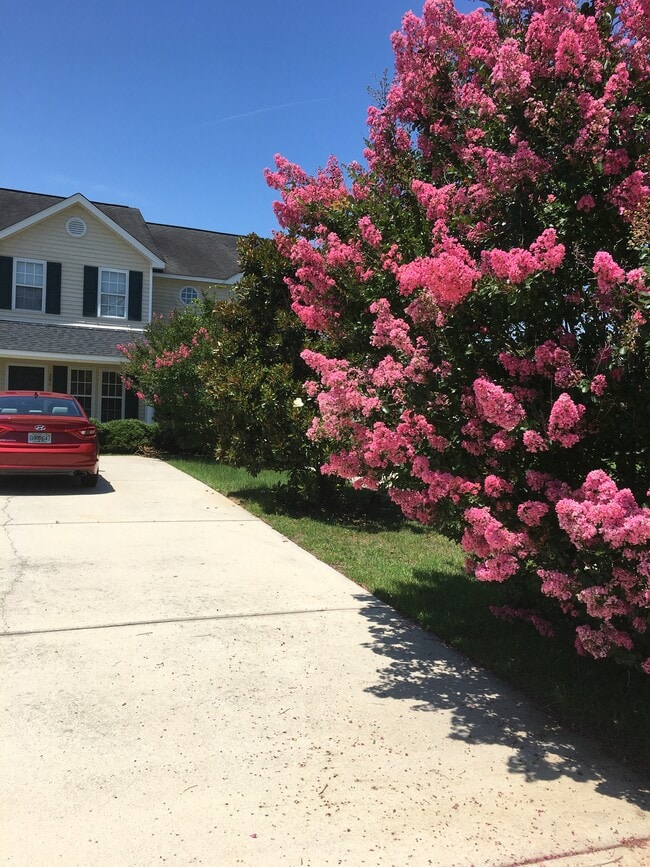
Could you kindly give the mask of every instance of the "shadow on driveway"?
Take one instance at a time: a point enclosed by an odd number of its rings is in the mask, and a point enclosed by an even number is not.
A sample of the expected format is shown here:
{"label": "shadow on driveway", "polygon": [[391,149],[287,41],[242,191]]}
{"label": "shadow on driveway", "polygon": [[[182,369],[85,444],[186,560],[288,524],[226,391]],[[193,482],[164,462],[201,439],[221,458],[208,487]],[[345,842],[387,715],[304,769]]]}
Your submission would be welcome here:
{"label": "shadow on driveway", "polygon": [[380,681],[367,691],[378,697],[407,700],[413,703],[413,710],[423,712],[451,711],[451,727],[449,738],[472,744],[500,745],[509,749],[508,772],[521,775],[528,781],[551,781],[563,776],[579,782],[592,782],[601,794],[633,803],[643,810],[650,811],[650,787],[641,780],[595,751],[590,743],[564,731],[541,713],[533,709],[526,699],[489,673],[475,667],[458,653],[446,647],[436,638],[400,617],[390,607],[373,604],[360,609],[369,622],[373,640],[366,646],[387,660],[387,665],[379,673]]}
{"label": "shadow on driveway", "polygon": [[114,493],[115,489],[109,482],[100,475],[97,485],[93,488],[82,487],[79,477],[65,476],[10,475],[12,476],[0,476],[0,496],[61,496],[74,495],[93,496]]}

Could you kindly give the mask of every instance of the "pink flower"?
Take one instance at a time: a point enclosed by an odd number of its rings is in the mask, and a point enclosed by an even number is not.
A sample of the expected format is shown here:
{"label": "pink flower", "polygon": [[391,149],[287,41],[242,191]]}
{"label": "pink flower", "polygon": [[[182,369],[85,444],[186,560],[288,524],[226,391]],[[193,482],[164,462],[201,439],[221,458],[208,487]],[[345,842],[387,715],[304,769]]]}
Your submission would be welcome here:
{"label": "pink flower", "polygon": [[537,526],[549,510],[549,506],[540,501],[534,501],[526,501],[520,504],[517,510],[517,514],[521,521],[529,526]]}
{"label": "pink flower", "polygon": [[480,415],[489,422],[509,431],[516,427],[526,414],[523,408],[510,393],[506,392],[502,387],[484,378],[479,378],[474,381],[473,388],[477,409]]}
{"label": "pink flower", "polygon": [[513,492],[513,488],[511,484],[505,480],[495,475],[491,474],[486,477],[483,484],[485,492],[487,495],[493,498],[499,498],[505,494],[509,494]]}
{"label": "pink flower", "polygon": [[382,240],[381,232],[375,227],[369,216],[365,216],[360,219],[358,223],[363,240],[367,242],[371,247],[378,247]]}
{"label": "pink flower", "polygon": [[595,254],[593,265],[593,269],[597,279],[600,291],[606,291],[619,284],[624,282],[626,276],[624,271],[613,259],[610,253],[604,251],[600,251]]}
{"label": "pink flower", "polygon": [[650,187],[646,182],[646,176],[643,171],[637,170],[632,173],[619,184],[610,191],[608,198],[618,209],[620,214],[627,219],[650,198]]}
{"label": "pink flower", "polygon": [[410,357],[414,354],[415,348],[409,336],[410,327],[404,320],[395,318],[391,313],[389,301],[383,297],[370,305],[370,312],[376,315],[371,341],[372,345],[379,347],[384,346],[391,346]]}
{"label": "pink flower", "polygon": [[530,67],[530,61],[526,54],[521,51],[516,40],[511,38],[504,40],[499,49],[495,64],[492,70],[492,81],[495,85],[496,94],[505,99],[511,101],[525,98],[531,82]]}
{"label": "pink flower", "polygon": [[616,629],[608,623],[604,623],[597,629],[587,626],[580,626],[576,628],[576,649],[581,656],[588,654],[596,658],[604,658],[619,646],[629,650],[633,650],[633,642],[628,634]]}
{"label": "pink flower", "polygon": [[562,29],[558,42],[555,54],[555,69],[557,77],[579,77],[585,64],[585,56],[582,49],[581,39],[577,32],[570,28]]}
{"label": "pink flower", "polygon": [[478,580],[496,582],[502,582],[506,580],[518,571],[520,564],[516,557],[505,554],[499,554],[494,557],[488,559],[477,565],[474,571],[475,576]]}
{"label": "pink flower", "polygon": [[405,295],[410,295],[417,289],[421,289],[430,294],[431,298],[443,309],[448,309],[456,305],[472,291],[475,283],[481,277],[480,273],[475,267],[467,252],[457,244],[452,248],[432,257],[418,258],[399,268],[398,277],[400,291]]}
{"label": "pink flower", "polygon": [[596,204],[592,195],[586,194],[581,197],[578,201],[576,205],[578,210],[588,212],[594,208]]}
{"label": "pink flower", "polygon": [[579,588],[578,582],[571,576],[565,573],[555,570],[550,570],[538,569],[537,574],[542,580],[541,590],[544,595],[564,601],[570,600]]}
{"label": "pink flower", "polygon": [[615,596],[610,594],[606,587],[599,586],[591,586],[579,592],[577,595],[578,600],[584,603],[589,616],[607,621],[611,621],[612,617],[629,613],[630,609],[630,605],[623,600]]}
{"label": "pink flower", "polygon": [[606,376],[602,374],[597,374],[593,379],[590,385],[590,391],[597,396],[602,396],[606,390],[607,384]]}
{"label": "pink flower", "polygon": [[523,442],[527,451],[533,453],[540,452],[548,450],[548,445],[542,436],[534,430],[526,430],[523,435]]}
{"label": "pink flower", "polygon": [[489,444],[496,452],[507,452],[513,448],[515,444],[514,438],[508,435],[503,431],[497,431],[489,440]]}
{"label": "pink flower", "polygon": [[626,149],[622,148],[613,151],[606,152],[603,162],[603,171],[605,175],[617,174],[629,165],[630,159]]}
{"label": "pink flower", "polygon": [[568,393],[562,393],[554,403],[549,417],[548,430],[548,436],[550,440],[557,442],[565,448],[569,448],[579,442],[580,437],[575,431],[585,411],[585,407],[580,404],[575,404]]}

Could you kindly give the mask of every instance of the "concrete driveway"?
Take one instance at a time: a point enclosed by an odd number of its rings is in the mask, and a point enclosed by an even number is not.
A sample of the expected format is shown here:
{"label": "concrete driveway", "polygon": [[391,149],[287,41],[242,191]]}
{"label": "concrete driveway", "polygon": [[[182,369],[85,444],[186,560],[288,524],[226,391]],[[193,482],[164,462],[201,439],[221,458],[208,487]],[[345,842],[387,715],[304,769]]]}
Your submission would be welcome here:
{"label": "concrete driveway", "polygon": [[650,865],[650,800],[642,782],[550,723],[519,696],[395,614],[389,608],[221,496],[162,462],[134,457],[104,457],[98,489],[85,491],[68,479],[0,482],[0,542],[2,687],[0,862],[4,865],[297,865],[562,865]]}

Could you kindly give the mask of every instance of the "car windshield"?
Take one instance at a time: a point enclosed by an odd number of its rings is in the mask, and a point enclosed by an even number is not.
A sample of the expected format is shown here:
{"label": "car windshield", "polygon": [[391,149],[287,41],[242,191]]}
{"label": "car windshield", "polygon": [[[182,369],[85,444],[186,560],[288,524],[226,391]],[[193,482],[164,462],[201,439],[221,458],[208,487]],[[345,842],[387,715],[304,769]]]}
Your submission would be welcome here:
{"label": "car windshield", "polygon": [[0,415],[39,415],[81,417],[82,413],[75,401],[64,397],[48,397],[39,395],[29,396],[23,396],[1,395],[0,400]]}

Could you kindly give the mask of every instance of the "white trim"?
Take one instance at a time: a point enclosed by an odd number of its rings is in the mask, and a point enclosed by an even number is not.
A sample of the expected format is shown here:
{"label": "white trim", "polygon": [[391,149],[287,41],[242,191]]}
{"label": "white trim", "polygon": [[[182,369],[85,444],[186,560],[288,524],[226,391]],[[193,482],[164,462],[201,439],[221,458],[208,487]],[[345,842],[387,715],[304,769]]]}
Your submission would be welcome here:
{"label": "white trim", "polygon": [[210,278],[196,277],[185,275],[180,275],[160,273],[156,273],[152,276],[157,279],[158,278],[172,279],[182,281],[201,283],[205,283],[217,286],[220,285],[231,285],[240,281],[243,277],[243,272],[241,272],[229,278]]}
{"label": "white trim", "polygon": [[154,268],[150,267],[149,272],[149,287],[148,296],[147,313],[147,317],[146,322],[149,323],[152,321],[153,315],[153,269]]}
{"label": "white trim", "polygon": [[36,352],[21,350],[8,350],[4,349],[0,351],[0,358],[23,359],[27,362],[32,360],[41,361],[47,360],[76,361],[80,363],[99,364],[108,364],[120,366],[124,363],[123,358],[119,356],[95,356],[53,352]]}
{"label": "white trim", "polygon": [[[125,325],[111,325],[103,323],[92,324],[92,325],[87,322],[66,322],[64,323],[55,323],[61,327],[74,327],[79,328],[109,330],[124,331],[126,330],[135,333],[144,334],[144,328]],[[52,324],[51,322],[47,323],[41,323],[30,320],[30,324]],[[27,322],[27,320],[21,320],[19,321]],[[102,317],[106,319],[111,317]]]}
{"label": "white trim", "polygon": [[[18,256],[13,258],[12,295],[12,311],[18,310],[22,312],[28,312],[45,314],[47,275],[47,261],[28,258]],[[18,261],[31,264],[38,264],[43,266],[43,284],[41,288],[42,292],[42,301],[40,310],[35,310],[31,308],[16,308],[16,299],[17,279],[16,274]]]}
{"label": "white trim", "polygon": [[[97,318],[120,320],[128,320],[130,279],[129,270],[110,267],[104,267],[100,266],[98,269],[97,290]],[[102,273],[107,272],[125,275],[124,316],[106,314],[101,313],[102,301]]]}
{"label": "white trim", "polygon": [[147,248],[81,194],[77,193],[64,200],[0,231],[0,240],[11,236],[44,220],[74,205],[80,205],[103,224],[151,262],[153,268],[165,268],[165,262]]}
{"label": "white trim", "polygon": [[[126,325],[112,325],[103,323],[75,322],[71,322],[67,321],[62,323],[57,322],[53,324],[52,320],[28,319],[20,319],[12,316],[10,319],[1,314],[9,311],[0,311],[0,319],[5,322],[18,323],[36,325],[56,325],[56,327],[64,327],[106,330],[127,331],[143,334],[145,329],[142,326],[138,327]],[[0,354],[5,351],[0,348]]]}

